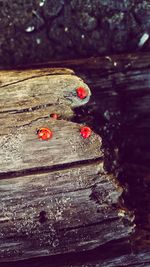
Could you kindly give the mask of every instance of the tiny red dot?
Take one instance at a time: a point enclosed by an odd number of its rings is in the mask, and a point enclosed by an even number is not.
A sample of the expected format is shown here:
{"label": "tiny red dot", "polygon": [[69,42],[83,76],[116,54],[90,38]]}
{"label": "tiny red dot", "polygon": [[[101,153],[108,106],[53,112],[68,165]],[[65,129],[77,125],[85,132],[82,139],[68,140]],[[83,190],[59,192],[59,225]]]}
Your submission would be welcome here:
{"label": "tiny red dot", "polygon": [[88,95],[88,94],[87,90],[83,87],[80,87],[76,89],[77,96],[81,99],[83,99],[87,97]]}
{"label": "tiny red dot", "polygon": [[50,117],[57,120],[58,118],[58,114],[54,113],[53,113],[49,115],[51,116]]}
{"label": "tiny red dot", "polygon": [[39,138],[43,140],[47,140],[51,138],[52,138],[52,131],[48,128],[40,128],[37,132]]}
{"label": "tiny red dot", "polygon": [[81,134],[83,138],[89,138],[91,136],[92,132],[91,128],[86,126],[84,127],[82,127],[80,131],[80,135]]}

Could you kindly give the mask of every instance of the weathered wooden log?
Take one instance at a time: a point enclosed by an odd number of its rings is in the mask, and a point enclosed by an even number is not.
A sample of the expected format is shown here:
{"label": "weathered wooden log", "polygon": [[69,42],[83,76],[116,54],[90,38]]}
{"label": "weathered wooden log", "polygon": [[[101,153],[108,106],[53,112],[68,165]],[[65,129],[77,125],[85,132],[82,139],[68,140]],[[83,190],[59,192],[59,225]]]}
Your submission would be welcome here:
{"label": "weathered wooden log", "polygon": [[[79,61],[59,62],[54,62],[49,64],[50,67],[61,66],[72,67],[90,85],[93,95],[90,102],[86,106],[77,110],[75,121],[89,123],[93,126],[94,131],[100,133],[103,138],[103,143],[108,146],[111,153],[107,166],[112,171],[119,172],[120,166],[116,165],[116,153],[118,148],[119,154],[119,160],[124,167],[123,173],[118,177],[124,186],[128,185],[128,189],[124,192],[124,200],[131,208],[135,210],[136,218],[136,233],[131,239],[133,251],[149,250],[149,226],[148,221],[149,215],[149,195],[148,191],[149,173],[149,137],[148,133],[150,124],[148,123],[150,94],[149,93],[149,54],[137,55],[126,55],[109,57]],[[44,259],[21,263],[15,263],[15,266],[38,266],[64,266],[121,266],[142,266],[140,265],[149,266],[149,253],[135,254],[122,256],[125,252],[124,246],[121,252],[115,241],[109,247],[102,249],[102,246],[96,250],[89,250],[80,254],[74,252],[71,257],[68,253],[63,256],[53,256]],[[84,161],[84,167],[92,165],[103,164],[101,156],[95,161]],[[9,182],[14,177],[16,180],[24,174],[17,172],[9,172]],[[29,170],[29,172],[25,173],[25,177],[36,176],[35,170]],[[47,168],[43,168],[38,170],[42,176],[44,171],[47,174],[52,172]],[[45,215],[39,217],[40,222],[44,220]],[[73,169],[77,167],[75,162],[71,167]],[[55,168],[50,167],[54,172],[59,171]],[[137,148],[139,154],[132,152]],[[113,248],[116,247],[117,253],[115,254]],[[65,169],[69,168],[70,164],[65,166]],[[7,176],[2,176],[8,181]],[[109,254],[110,250],[112,253],[110,258]],[[80,160],[77,164],[82,165]],[[108,179],[108,174],[104,174]],[[43,108],[39,107],[41,112]],[[81,261],[77,260],[79,256]],[[13,263],[8,266],[14,266]],[[120,241],[122,245],[124,241]],[[66,262],[70,259],[70,263]]]}
{"label": "weathered wooden log", "polygon": [[[80,129],[83,124],[73,122],[74,108],[84,105],[88,102],[91,94],[87,85],[70,70],[56,69],[57,70],[45,69],[41,70],[0,72],[0,120],[1,124],[0,141],[0,197],[1,201],[0,212],[0,262],[26,259],[35,257],[61,254],[94,249],[109,242],[128,237],[134,231],[133,214],[120,206],[120,197],[123,190],[113,175],[106,172],[104,166],[102,143],[101,137],[93,131],[89,139],[84,139],[80,134]],[[43,141],[37,138],[37,130],[42,127],[49,127],[53,133],[52,139],[48,141]],[[80,85],[88,91],[88,95],[84,100],[77,98],[76,89]],[[50,117],[50,113],[59,113],[59,119],[55,120]]]}
{"label": "weathered wooden log", "polygon": [[[102,136],[105,147],[105,165],[110,171],[115,173],[122,184],[124,184],[125,189],[123,198],[126,204],[135,211],[136,234],[131,237],[132,244],[132,248],[135,252],[144,250],[149,252],[150,248],[150,227],[149,229],[150,222],[149,218],[150,210],[150,206],[149,202],[150,196],[149,187],[150,167],[150,155],[149,151],[150,143],[150,111],[149,107],[150,101],[150,63],[150,53],[137,53],[135,54],[107,56],[106,57],[64,61],[47,62],[42,66],[59,67],[63,66],[72,68],[75,72],[87,82],[91,89],[92,93],[92,97],[89,103],[84,107],[76,110],[76,119],[78,122],[87,121],[94,129],[98,133]],[[142,255],[141,264],[146,265],[146,261],[148,257],[148,252]],[[133,266],[129,254],[126,259],[127,265]],[[138,255],[134,255],[137,260],[136,264],[138,267]],[[116,264],[112,256],[112,266]],[[118,250],[118,255],[122,254]],[[90,264],[90,259],[88,263]],[[100,255],[99,262],[101,257]]]}
{"label": "weathered wooden log", "polygon": [[113,205],[117,204],[120,195],[122,191],[113,183],[113,178],[103,174],[103,168],[101,164],[97,163],[74,168],[56,171],[51,173],[19,177],[1,181],[1,201],[2,201],[0,222],[1,222],[0,234],[1,240],[0,257],[1,261],[7,261],[19,259],[31,258],[37,256],[43,256],[60,254],[77,251],[93,249],[109,241],[127,237],[132,230],[133,226],[130,226],[129,223],[125,226],[123,218],[130,221],[128,212],[113,208]]}
{"label": "weathered wooden log", "polygon": [[[136,234],[132,237],[132,241],[135,251],[150,250],[150,221],[149,217],[150,211],[150,193],[149,188],[150,166],[150,155],[149,151],[150,145],[150,111],[149,107],[150,103],[150,53],[119,55],[87,59],[88,60],[70,61],[62,64],[67,67],[71,67],[87,82],[91,89],[93,97],[86,107],[78,110],[79,121],[82,121],[82,117],[86,116],[86,120],[90,123],[97,133],[100,133],[105,144],[106,151],[108,150],[107,168],[116,174],[121,183],[125,185],[124,200],[127,206],[135,211]],[[60,62],[49,63],[49,66],[61,66]]]}

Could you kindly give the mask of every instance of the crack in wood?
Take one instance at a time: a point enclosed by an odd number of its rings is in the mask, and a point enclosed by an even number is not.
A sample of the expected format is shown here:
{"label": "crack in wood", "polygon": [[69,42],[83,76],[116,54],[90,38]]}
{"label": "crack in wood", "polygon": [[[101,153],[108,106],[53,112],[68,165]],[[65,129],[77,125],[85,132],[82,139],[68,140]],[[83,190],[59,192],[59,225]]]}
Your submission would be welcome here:
{"label": "crack in wood", "polygon": [[102,157],[98,157],[96,158],[87,160],[83,160],[74,162],[60,164],[54,165],[50,167],[48,166],[36,168],[25,169],[20,171],[16,171],[4,173],[0,173],[0,180],[3,179],[9,179],[18,177],[22,176],[21,177],[29,175],[44,173],[47,173],[55,171],[59,171],[67,169],[77,168],[81,166],[82,164],[82,166],[86,165],[90,165],[94,163],[100,163],[104,160],[103,159]]}
{"label": "crack in wood", "polygon": [[118,220],[120,220],[117,216],[113,218],[111,218],[103,219],[103,220],[95,222],[96,223],[92,223],[76,226],[77,227],[72,227],[60,228],[60,231],[65,231],[63,230],[68,231],[79,229],[83,229],[87,227],[97,226],[105,223],[114,222]]}
{"label": "crack in wood", "polygon": [[37,79],[38,78],[50,76],[63,75],[63,74],[66,75],[74,75],[74,73],[51,73],[49,74],[37,75],[27,78],[20,80],[7,84],[0,86],[0,88],[3,88],[13,85],[24,82],[24,81],[31,80],[36,78]]}
{"label": "crack in wood", "polygon": [[[28,108],[17,110],[12,110],[4,111],[0,111],[0,114],[10,113],[13,114],[17,114],[21,113],[30,112],[44,108],[49,107],[54,105],[52,104],[48,103],[46,104],[35,106]],[[60,105],[56,103],[55,106]]]}

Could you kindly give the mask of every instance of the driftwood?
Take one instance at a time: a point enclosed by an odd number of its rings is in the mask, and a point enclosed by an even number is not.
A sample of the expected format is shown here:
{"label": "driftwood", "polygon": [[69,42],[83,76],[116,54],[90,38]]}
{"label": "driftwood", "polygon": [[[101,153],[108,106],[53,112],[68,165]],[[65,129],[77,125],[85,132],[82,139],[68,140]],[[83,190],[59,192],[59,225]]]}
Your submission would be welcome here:
{"label": "driftwood", "polygon": [[[0,117],[1,121],[0,156],[0,197],[1,201],[0,212],[0,261],[7,261],[27,259],[35,257],[62,254],[92,250],[111,241],[126,238],[133,232],[135,226],[133,222],[134,215],[118,203],[123,190],[113,174],[106,172],[104,168],[104,157],[101,137],[93,131],[90,139],[83,139],[80,134],[80,128],[82,124],[74,122],[74,109],[88,103],[91,94],[87,85],[70,70],[62,69],[43,69],[28,71],[2,71],[0,75]],[[36,130],[42,127],[49,127],[53,132],[53,139],[44,142],[38,139]],[[74,92],[78,86],[85,86],[89,96],[84,100],[79,100]],[[51,119],[50,114],[56,112],[60,115],[58,120]]]}
{"label": "driftwood", "polygon": [[[71,68],[89,85],[92,92],[92,97],[86,106],[76,109],[75,114],[75,121],[79,123],[85,122],[93,127],[94,131],[102,136],[103,143],[105,154],[105,167],[116,175],[124,187],[123,200],[125,205],[134,210],[135,216],[134,224],[136,222],[135,234],[130,236],[130,243],[126,246],[132,249],[132,254],[125,252],[124,240],[120,242],[122,250],[118,247],[117,243],[110,243],[110,247],[105,246],[87,253],[73,254],[70,258],[70,266],[96,266],[129,266],[149,266],[150,259],[149,254],[150,249],[149,220],[150,209],[149,202],[150,195],[149,190],[149,183],[150,171],[149,166],[150,158],[149,147],[150,125],[149,121],[150,115],[149,106],[150,100],[149,85],[150,63],[150,53],[136,54],[109,56],[98,58],[92,58],[80,60],[74,60],[44,63],[42,67],[67,67]],[[44,263],[48,267],[48,261],[55,262],[56,266],[67,266],[66,261],[69,257],[63,259],[60,255],[58,259],[50,258],[44,261],[39,261],[39,266]],[[38,64],[34,64],[33,68],[37,68]],[[118,252],[114,253],[114,246]],[[76,260],[79,256],[81,261]],[[141,253],[144,249],[145,253]],[[26,267],[28,263],[24,263]],[[109,254],[110,250],[112,254]]]}

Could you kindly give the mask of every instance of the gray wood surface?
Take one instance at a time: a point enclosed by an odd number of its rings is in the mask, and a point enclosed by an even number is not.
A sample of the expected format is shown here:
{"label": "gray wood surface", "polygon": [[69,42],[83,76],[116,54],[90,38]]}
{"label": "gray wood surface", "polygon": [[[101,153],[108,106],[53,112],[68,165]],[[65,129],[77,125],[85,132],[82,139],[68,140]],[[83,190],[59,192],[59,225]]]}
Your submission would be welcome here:
{"label": "gray wood surface", "polygon": [[[133,214],[119,204],[123,190],[113,175],[106,172],[104,168],[102,138],[93,131],[91,136],[85,140],[80,134],[80,127],[85,124],[74,123],[74,108],[82,106],[88,102],[91,94],[87,85],[70,70],[55,70],[47,69],[42,70],[1,72],[0,103],[0,119],[1,123],[0,142],[0,197],[1,201],[0,210],[0,261],[7,261],[27,259],[42,256],[54,256],[60,254],[79,252],[94,249],[109,242],[128,237],[134,231]],[[41,127],[49,127],[53,133],[52,139],[45,141],[38,139],[36,131]],[[88,97],[84,100],[79,100],[74,93],[77,86],[84,86],[88,92]],[[61,119],[55,120],[49,117],[52,112],[58,112]]]}
{"label": "gray wood surface", "polygon": [[[1,224],[0,233],[1,240],[0,253],[0,260],[5,260],[30,258],[37,256],[45,256],[92,249],[109,241],[125,237],[131,232],[134,226],[129,226],[130,214],[124,210],[114,208],[123,190],[114,182],[114,177],[106,175],[104,171],[102,162],[95,163],[63,170],[56,171],[43,174],[31,175],[9,179],[1,180],[0,192],[2,204],[0,213],[1,215],[0,220]],[[128,223],[125,227],[123,218],[127,219]],[[41,212],[46,212],[42,221]]]}
{"label": "gray wood surface", "polygon": [[[0,143],[1,150],[0,159],[0,175],[4,174],[8,172],[20,171],[24,171],[28,170],[42,167],[49,168],[58,165],[66,164],[79,161],[84,160],[92,159],[101,157],[103,153],[101,149],[101,138],[97,134],[93,133],[89,139],[85,139],[80,135],[80,131],[81,125],[74,123],[62,120],[46,119],[40,119],[39,119],[24,126],[18,128],[12,127],[9,134],[1,136]],[[43,141],[37,137],[37,129],[42,127],[47,127],[51,129],[53,133],[53,138],[47,141]]]}
{"label": "gray wood surface", "polygon": [[[7,127],[8,128],[15,126],[17,127],[31,123],[32,121],[47,117],[52,113],[57,113],[63,118],[71,118],[73,115],[72,107],[78,107],[85,104],[89,101],[90,95],[91,94],[89,88],[79,77],[75,76],[72,70],[66,69],[38,69],[40,70],[18,71],[0,71],[0,113],[1,133],[8,131]],[[82,86],[88,91],[88,95],[85,99],[81,100],[76,95],[76,88]]]}

